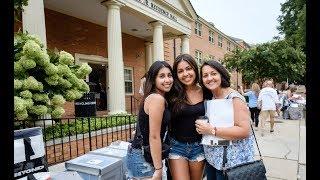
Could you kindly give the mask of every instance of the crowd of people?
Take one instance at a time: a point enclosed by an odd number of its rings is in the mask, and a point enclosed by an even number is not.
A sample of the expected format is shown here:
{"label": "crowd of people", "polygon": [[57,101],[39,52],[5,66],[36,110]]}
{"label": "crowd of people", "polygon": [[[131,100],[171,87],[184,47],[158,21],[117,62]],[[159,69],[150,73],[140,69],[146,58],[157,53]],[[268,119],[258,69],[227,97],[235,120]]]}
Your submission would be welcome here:
{"label": "crowd of people", "polygon": [[[187,54],[182,54],[176,58],[172,68],[166,61],[157,61],[153,63],[143,78],[140,92],[142,99],[138,116],[137,128],[140,133],[136,133],[129,147],[126,162],[129,179],[144,179],[161,180],[163,175],[163,160],[167,168],[166,176],[168,180],[199,180],[206,176],[208,180],[224,180],[223,167],[229,168],[254,160],[254,144],[253,133],[250,127],[251,122],[264,134],[266,120],[270,118],[270,132],[274,132],[274,115],[284,110],[287,104],[283,103],[301,98],[293,95],[294,90],[285,88],[278,94],[274,88],[272,80],[268,80],[263,83],[261,91],[259,84],[253,83],[250,90],[245,92],[240,88],[239,92],[231,88],[230,74],[220,62],[213,60],[205,61],[199,69],[193,57]],[[227,99],[232,100],[233,108],[233,117],[234,125],[230,127],[216,127],[211,123],[198,120],[205,115],[207,110],[205,106],[206,100]],[[210,135],[224,139],[230,142],[226,145],[226,154],[224,147],[205,145],[201,143],[202,135]],[[165,144],[170,144],[169,153],[164,153]],[[151,160],[146,158],[147,152],[152,156]],[[225,164],[223,161],[224,152],[227,160]],[[244,95],[249,98],[247,103]],[[145,147],[150,147],[148,152]]]}

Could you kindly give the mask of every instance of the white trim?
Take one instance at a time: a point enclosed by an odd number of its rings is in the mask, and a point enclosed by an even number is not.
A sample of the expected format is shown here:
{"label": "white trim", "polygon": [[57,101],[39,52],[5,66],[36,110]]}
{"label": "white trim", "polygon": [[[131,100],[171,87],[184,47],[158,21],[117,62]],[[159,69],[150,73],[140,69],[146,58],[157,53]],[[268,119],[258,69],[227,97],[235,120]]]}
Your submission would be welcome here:
{"label": "white trim", "polygon": [[96,55],[87,55],[83,54],[75,53],[75,64],[80,64],[84,62],[92,63],[97,64],[103,64],[107,65],[108,63],[108,59],[104,57]]}
{"label": "white trim", "polygon": [[[125,65],[124,70],[130,70],[131,71],[132,81],[132,93],[126,93],[125,91],[125,95],[134,95],[135,90],[134,87],[134,76],[133,67],[126,67]],[[124,78],[124,87],[125,85],[126,80]]]}

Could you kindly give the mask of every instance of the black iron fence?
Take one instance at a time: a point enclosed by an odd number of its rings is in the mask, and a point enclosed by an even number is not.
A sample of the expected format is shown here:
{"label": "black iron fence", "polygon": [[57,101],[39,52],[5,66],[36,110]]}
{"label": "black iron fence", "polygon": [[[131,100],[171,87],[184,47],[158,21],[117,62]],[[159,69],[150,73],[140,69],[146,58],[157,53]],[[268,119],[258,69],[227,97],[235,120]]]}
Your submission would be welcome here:
{"label": "black iron fence", "polygon": [[33,127],[43,127],[43,137],[45,145],[45,150],[48,164],[51,165],[69,160],[96,149],[108,146],[111,142],[119,140],[128,141],[133,138],[132,132],[135,128],[135,123],[137,119],[137,115],[115,115],[117,116],[97,117],[79,117],[55,119],[39,119],[33,120],[15,121],[14,124],[15,129],[21,129]]}

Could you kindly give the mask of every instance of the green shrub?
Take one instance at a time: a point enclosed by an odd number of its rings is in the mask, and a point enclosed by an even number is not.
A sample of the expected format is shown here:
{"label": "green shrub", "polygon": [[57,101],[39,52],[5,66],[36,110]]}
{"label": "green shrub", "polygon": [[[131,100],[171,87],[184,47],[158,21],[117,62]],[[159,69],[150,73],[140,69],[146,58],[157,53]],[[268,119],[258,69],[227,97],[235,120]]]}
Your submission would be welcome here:
{"label": "green shrub", "polygon": [[81,136],[81,135],[89,132],[89,121],[90,123],[90,131],[92,132],[98,130],[114,127],[119,126],[131,124],[136,122],[137,121],[137,117],[132,115],[130,116],[110,116],[103,118],[77,118],[74,120],[69,120],[69,124],[67,121],[57,123],[52,126],[48,127],[45,128],[44,132],[44,136],[46,140],[46,141],[51,140],[56,138],[60,138],[70,136],[76,135],[77,134]]}

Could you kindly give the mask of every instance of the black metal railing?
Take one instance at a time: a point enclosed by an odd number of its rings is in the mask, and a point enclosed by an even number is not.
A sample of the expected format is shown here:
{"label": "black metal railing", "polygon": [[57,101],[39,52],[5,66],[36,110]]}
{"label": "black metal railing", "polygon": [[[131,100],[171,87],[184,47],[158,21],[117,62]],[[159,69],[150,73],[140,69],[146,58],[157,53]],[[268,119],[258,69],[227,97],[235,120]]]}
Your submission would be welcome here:
{"label": "black metal railing", "polygon": [[111,142],[119,140],[128,141],[133,138],[132,132],[135,128],[135,123],[137,119],[136,115],[116,115],[118,116],[96,117],[78,117],[55,119],[41,119],[20,121],[16,120],[14,123],[15,130],[34,127],[43,127],[43,137],[45,146],[45,150],[48,164],[51,165],[69,160],[96,149],[108,146]]}

